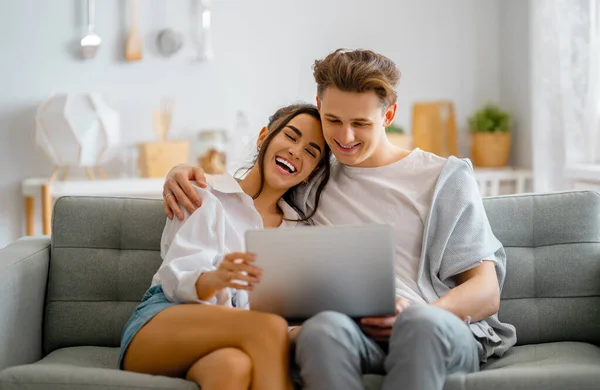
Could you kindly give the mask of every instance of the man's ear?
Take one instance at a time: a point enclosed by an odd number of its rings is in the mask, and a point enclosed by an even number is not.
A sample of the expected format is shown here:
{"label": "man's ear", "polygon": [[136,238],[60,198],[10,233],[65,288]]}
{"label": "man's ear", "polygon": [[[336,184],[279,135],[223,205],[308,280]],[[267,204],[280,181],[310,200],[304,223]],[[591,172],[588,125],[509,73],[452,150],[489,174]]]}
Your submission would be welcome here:
{"label": "man's ear", "polygon": [[258,149],[259,149],[269,133],[269,130],[267,126],[265,126],[260,130],[256,145]]}
{"label": "man's ear", "polygon": [[386,111],[385,113],[384,122],[384,126],[386,127],[390,126],[395,118],[397,109],[397,103],[393,103],[395,104],[389,106]]}
{"label": "man's ear", "polygon": [[317,94],[316,99],[316,104],[319,111],[321,110],[321,102],[319,97]]}

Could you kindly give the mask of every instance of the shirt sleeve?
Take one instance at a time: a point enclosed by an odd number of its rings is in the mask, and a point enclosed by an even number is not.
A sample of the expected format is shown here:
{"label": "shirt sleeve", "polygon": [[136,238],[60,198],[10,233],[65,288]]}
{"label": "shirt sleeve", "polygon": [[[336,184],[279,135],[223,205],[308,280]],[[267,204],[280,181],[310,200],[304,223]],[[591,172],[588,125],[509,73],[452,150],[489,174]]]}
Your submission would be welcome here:
{"label": "shirt sleeve", "polygon": [[505,268],[505,255],[503,246],[495,236],[491,228],[471,165],[468,161],[460,160],[458,167],[448,178],[437,196],[438,202],[436,210],[437,216],[436,230],[432,236],[436,237],[437,245],[446,245],[441,251],[442,256],[438,273],[438,278],[448,285],[452,285],[452,277],[480,265],[485,260],[495,261],[498,279],[501,287],[504,278]]}
{"label": "shirt sleeve", "polygon": [[201,274],[205,272],[215,270],[222,259],[225,245],[224,244],[224,214],[222,205],[214,195],[207,190],[195,188],[202,201],[202,206],[190,214],[184,211],[185,219],[181,221],[175,217],[173,220],[167,219],[161,242],[161,246],[165,252],[163,262],[158,272],[158,276],[165,294],[170,301],[178,303],[195,303],[224,304],[231,299],[231,293],[228,288],[221,291],[209,301],[200,300],[196,291],[196,283]]}

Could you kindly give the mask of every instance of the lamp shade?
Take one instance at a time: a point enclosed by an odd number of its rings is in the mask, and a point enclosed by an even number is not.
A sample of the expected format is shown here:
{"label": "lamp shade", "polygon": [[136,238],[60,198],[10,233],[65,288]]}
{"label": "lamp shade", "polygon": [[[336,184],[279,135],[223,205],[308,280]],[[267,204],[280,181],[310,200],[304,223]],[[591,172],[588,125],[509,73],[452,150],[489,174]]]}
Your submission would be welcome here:
{"label": "lamp shade", "polygon": [[78,95],[56,94],[41,104],[37,109],[35,121],[36,125],[35,134],[35,140],[36,146],[43,150],[53,163],[58,166],[97,166],[107,163],[118,155],[119,147],[121,142],[120,125],[120,116],[118,112],[107,105],[99,94],[82,94]]}

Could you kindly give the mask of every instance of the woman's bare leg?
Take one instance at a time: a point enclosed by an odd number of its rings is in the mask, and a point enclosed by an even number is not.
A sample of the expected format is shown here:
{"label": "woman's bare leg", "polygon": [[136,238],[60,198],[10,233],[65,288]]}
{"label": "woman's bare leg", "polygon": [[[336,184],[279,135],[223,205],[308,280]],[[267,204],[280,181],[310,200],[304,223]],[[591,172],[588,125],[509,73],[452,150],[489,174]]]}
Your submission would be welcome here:
{"label": "woman's bare leg", "polygon": [[[129,371],[176,377],[184,377],[193,364],[214,351],[224,348],[238,348],[249,356],[252,362],[252,389],[277,390],[292,389],[292,384],[289,375],[287,322],[282,318],[275,315],[219,306],[196,304],[183,304],[170,307],[159,313],[142,328],[132,340],[124,357],[123,366]],[[214,375],[222,375],[219,371]]]}
{"label": "woman's bare leg", "polygon": [[[200,386],[202,390],[246,390],[250,389],[252,376],[252,362],[249,356],[244,352],[239,349],[233,348],[223,348],[210,353],[193,364],[187,373],[186,379],[196,382]],[[214,374],[219,372],[219,376]]]}

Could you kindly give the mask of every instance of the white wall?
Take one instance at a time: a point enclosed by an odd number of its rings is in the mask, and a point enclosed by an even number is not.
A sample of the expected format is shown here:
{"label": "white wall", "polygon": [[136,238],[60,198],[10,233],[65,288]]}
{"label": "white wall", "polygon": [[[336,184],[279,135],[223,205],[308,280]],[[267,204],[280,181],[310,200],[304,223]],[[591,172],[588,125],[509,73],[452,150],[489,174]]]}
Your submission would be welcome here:
{"label": "white wall", "polygon": [[[502,91],[499,79],[499,4],[505,0],[369,0],[213,0],[213,34],[216,57],[212,63],[200,64],[191,62],[191,52],[187,50],[170,59],[158,58],[151,46],[156,31],[165,21],[165,0],[141,0],[141,22],[146,56],[141,63],[127,63],[122,60],[124,35],[127,31],[126,17],[127,2],[122,0],[97,0],[97,31],[104,41],[96,59],[90,62],[82,62],[73,57],[71,50],[82,34],[83,0],[22,0],[0,2],[0,135],[0,247],[23,234],[23,205],[18,185],[24,177],[50,174],[51,168],[46,159],[35,150],[32,144],[34,110],[40,102],[54,92],[100,91],[122,114],[124,137],[128,144],[152,138],[150,111],[165,94],[176,98],[175,137],[203,128],[232,126],[236,109],[248,112],[253,127],[257,130],[278,106],[300,99],[313,101],[315,90],[310,67],[314,60],[339,47],[368,48],[384,53],[396,61],[404,74],[400,89],[399,123],[409,126],[410,103],[416,100],[447,98],[454,100],[462,128],[467,115],[482,103],[499,100]],[[187,34],[189,28],[189,0],[170,0],[169,20]]]}

